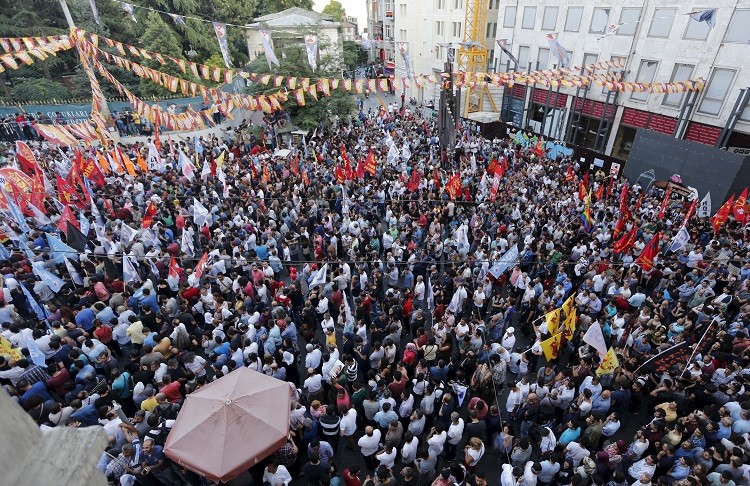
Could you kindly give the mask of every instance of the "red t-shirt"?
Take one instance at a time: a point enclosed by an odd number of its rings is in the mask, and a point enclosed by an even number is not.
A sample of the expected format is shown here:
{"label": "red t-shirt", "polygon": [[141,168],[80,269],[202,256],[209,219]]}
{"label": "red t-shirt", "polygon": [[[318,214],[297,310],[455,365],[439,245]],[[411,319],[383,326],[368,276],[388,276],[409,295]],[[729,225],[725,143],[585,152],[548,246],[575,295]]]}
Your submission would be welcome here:
{"label": "red t-shirt", "polygon": [[167,399],[170,403],[175,403],[179,402],[182,398],[180,391],[180,384],[177,380],[164,386],[159,390],[166,395]]}

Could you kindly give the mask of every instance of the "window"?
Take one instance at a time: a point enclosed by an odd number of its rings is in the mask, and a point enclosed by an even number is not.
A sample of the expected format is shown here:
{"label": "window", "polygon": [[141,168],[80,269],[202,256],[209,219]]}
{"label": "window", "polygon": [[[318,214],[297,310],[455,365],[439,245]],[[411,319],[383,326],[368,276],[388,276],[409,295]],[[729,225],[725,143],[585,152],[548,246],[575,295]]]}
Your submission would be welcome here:
{"label": "window", "polygon": [[386,24],[385,26],[384,24],[384,38],[387,39],[393,39],[394,35],[394,27],[395,26]]}
{"label": "window", "polygon": [[461,37],[461,33],[462,27],[461,22],[452,22],[452,33],[453,37]]}
{"label": "window", "polygon": [[445,9],[446,4],[446,0],[436,0],[436,9],[439,10]]}
{"label": "window", "polygon": [[705,90],[703,99],[699,108],[699,112],[711,115],[718,115],[729,92],[736,73],[735,70],[715,68]]}
{"label": "window", "polygon": [[407,30],[405,29],[400,29],[399,32],[399,38],[401,42],[405,42],[407,39]]}
{"label": "window", "polygon": [[[636,82],[643,83],[649,83],[653,82],[658,66],[658,61],[642,60],[636,78]],[[648,92],[633,92],[631,95],[631,100],[646,102],[648,96]]]}
{"label": "window", "polygon": [[641,12],[641,8],[623,8],[621,14],[619,25],[615,35],[630,36],[634,35],[637,28]]}
{"label": "window", "polygon": [[518,57],[519,65],[516,69],[523,71],[528,69],[529,59],[529,54],[530,48],[527,46],[519,46],[519,52]]}
{"label": "window", "polygon": [[525,6],[527,7],[524,7],[522,23],[522,29],[528,29],[533,30],[535,26],[536,7]]}
{"label": "window", "polygon": [[[684,81],[690,79],[693,73],[694,65],[682,64],[677,63],[674,67],[670,82],[675,82]],[[662,104],[668,106],[679,107],[683,99],[684,93],[670,93],[665,95]]]}
{"label": "window", "polygon": [[548,69],[550,66],[550,49],[548,48],[540,47],[538,53],[537,60],[539,64],[539,69]]}
{"label": "window", "polygon": [[747,27],[750,23],[750,9],[737,9],[734,14],[731,20],[725,35],[724,42],[747,42],[750,38]]}
{"label": "window", "polygon": [[489,0],[488,7],[489,10],[498,9],[500,4],[500,0],[493,2],[493,0]]}
{"label": "window", "polygon": [[436,46],[434,50],[435,54],[435,58],[438,60],[442,60],[443,59],[442,50],[443,52],[443,47],[439,46]]}
{"label": "window", "polygon": [[610,9],[608,8],[594,8],[591,21],[589,33],[604,33],[607,26],[609,17]]}
{"label": "window", "polygon": [[[711,27],[705,22],[699,22],[689,17],[687,22],[687,26],[685,32],[683,36],[684,39],[693,40],[706,40],[711,29]],[[696,10],[701,10],[699,9],[693,9]]]}
{"label": "window", "polygon": [[489,38],[495,39],[497,35],[497,24],[498,23],[494,22],[487,23],[486,37]]}
{"label": "window", "polygon": [[555,30],[556,26],[559,7],[553,6],[545,7],[542,26],[542,30]]}
{"label": "window", "polygon": [[596,63],[598,60],[598,54],[592,53],[584,53],[583,61],[582,65],[588,65]]}
{"label": "window", "polygon": [[583,12],[583,7],[569,7],[567,14],[564,30],[570,32],[578,32],[580,28],[581,21]]}
{"label": "window", "polygon": [[444,35],[444,22],[442,21],[437,21],[436,24],[436,35],[440,36]]}
{"label": "window", "polygon": [[741,115],[740,114],[740,119],[747,122],[750,122],[750,105],[748,105],[743,111]]}
{"label": "window", "polygon": [[488,72],[493,72],[495,71],[494,66],[494,49],[492,49],[487,51],[487,66],[486,68]]}
{"label": "window", "polygon": [[508,28],[514,28],[515,24],[515,21],[517,13],[517,7],[513,6],[507,6],[505,9],[503,23],[503,27]]}
{"label": "window", "polygon": [[406,18],[407,7],[406,5],[399,5],[399,16],[402,20],[405,16]]}
{"label": "window", "polygon": [[654,14],[648,34],[648,37],[668,38],[669,36],[676,12],[676,9],[672,8],[656,8]]}
{"label": "window", "polygon": [[[616,81],[622,81],[623,79],[624,68],[608,68],[607,73],[611,80]],[[610,60],[615,61],[620,61],[624,67],[626,60],[626,56],[611,56]],[[603,94],[607,94],[609,91],[605,86],[602,91]]]}
{"label": "window", "polygon": [[454,0],[454,9],[463,9],[463,0]]}

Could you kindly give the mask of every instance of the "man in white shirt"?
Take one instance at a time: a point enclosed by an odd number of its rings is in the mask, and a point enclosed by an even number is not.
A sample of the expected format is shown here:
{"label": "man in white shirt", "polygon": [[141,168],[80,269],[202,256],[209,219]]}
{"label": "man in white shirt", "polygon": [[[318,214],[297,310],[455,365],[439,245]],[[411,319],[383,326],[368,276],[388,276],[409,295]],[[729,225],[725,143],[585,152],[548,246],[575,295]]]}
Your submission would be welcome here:
{"label": "man in white shirt", "polygon": [[340,410],[342,414],[340,422],[340,435],[345,438],[348,447],[352,449],[354,448],[354,434],[357,428],[356,424],[357,412],[354,408],[348,409],[342,406]]}
{"label": "man in white shirt", "polygon": [[311,397],[316,396],[321,392],[323,384],[323,378],[320,374],[316,374],[314,368],[308,368],[308,378],[304,382],[304,387],[308,393],[308,398]]}
{"label": "man in white shirt", "polygon": [[457,447],[461,440],[464,429],[464,420],[460,416],[458,412],[453,412],[451,415],[451,423],[448,428],[447,435],[447,440],[445,446],[445,459],[452,462],[455,458]]}
{"label": "man in white shirt", "polygon": [[369,472],[370,471],[374,471],[376,467],[375,456],[379,449],[381,435],[381,431],[370,426],[365,428],[365,434],[359,439],[358,443],[366,465]]}
{"label": "man in white shirt", "polygon": [[288,486],[292,479],[292,478],[285,466],[276,464],[274,460],[271,460],[266,468],[265,468],[263,476],[263,483],[267,483],[271,486]]}
{"label": "man in white shirt", "polygon": [[444,430],[440,430],[439,425],[432,428],[427,440],[428,448],[433,456],[438,457],[443,451],[444,445],[447,439],[447,432]]}

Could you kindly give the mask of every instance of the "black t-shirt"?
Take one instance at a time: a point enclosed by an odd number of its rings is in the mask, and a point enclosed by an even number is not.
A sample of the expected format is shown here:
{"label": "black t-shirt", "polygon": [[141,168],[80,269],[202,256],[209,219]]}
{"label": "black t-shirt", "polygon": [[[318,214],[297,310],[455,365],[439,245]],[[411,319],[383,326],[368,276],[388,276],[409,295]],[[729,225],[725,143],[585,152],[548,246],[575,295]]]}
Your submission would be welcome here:
{"label": "black t-shirt", "polygon": [[320,481],[324,475],[329,474],[330,468],[328,464],[321,461],[317,464],[312,464],[310,461],[303,466],[302,471],[307,477],[310,484],[317,485],[321,482]]}

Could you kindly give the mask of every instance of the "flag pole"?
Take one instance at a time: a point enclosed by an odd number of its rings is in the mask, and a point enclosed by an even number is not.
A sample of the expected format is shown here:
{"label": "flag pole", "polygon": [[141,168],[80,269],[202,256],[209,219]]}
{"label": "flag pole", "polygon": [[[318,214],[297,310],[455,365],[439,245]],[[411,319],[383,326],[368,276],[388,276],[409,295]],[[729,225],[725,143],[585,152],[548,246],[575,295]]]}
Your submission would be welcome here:
{"label": "flag pole", "polygon": [[701,344],[705,338],[712,328],[718,317],[714,317],[706,330],[703,334],[701,338],[694,346],[693,352],[687,361],[684,369],[680,376],[681,379],[687,370],[691,362],[695,356]]}

